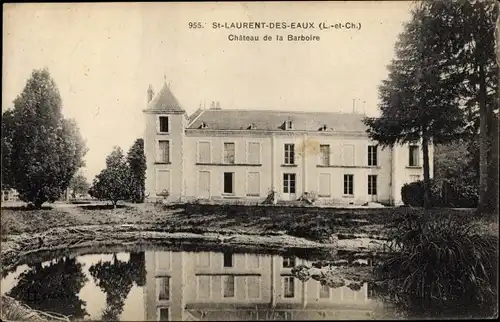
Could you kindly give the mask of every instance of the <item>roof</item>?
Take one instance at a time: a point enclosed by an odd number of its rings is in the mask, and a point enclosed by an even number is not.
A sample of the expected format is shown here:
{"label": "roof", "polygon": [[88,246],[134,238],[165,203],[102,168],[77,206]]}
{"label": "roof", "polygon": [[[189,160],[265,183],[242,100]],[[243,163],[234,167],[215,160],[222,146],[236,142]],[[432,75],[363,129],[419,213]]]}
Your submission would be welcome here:
{"label": "roof", "polygon": [[185,113],[184,109],[180,105],[178,101],[171,91],[167,84],[165,83],[158,93],[154,96],[152,100],[148,104],[146,110],[151,111],[176,112],[180,112]]}
{"label": "roof", "polygon": [[320,131],[325,125],[327,131],[346,131],[353,132],[366,131],[366,127],[363,121],[364,115],[351,113],[327,112],[306,112],[284,111],[258,110],[239,110],[207,109],[198,114],[196,118],[190,117],[192,122],[187,129],[197,129],[204,128],[208,130],[245,130],[249,129],[262,130],[283,130],[285,121],[292,121],[293,125],[293,130],[304,131]]}

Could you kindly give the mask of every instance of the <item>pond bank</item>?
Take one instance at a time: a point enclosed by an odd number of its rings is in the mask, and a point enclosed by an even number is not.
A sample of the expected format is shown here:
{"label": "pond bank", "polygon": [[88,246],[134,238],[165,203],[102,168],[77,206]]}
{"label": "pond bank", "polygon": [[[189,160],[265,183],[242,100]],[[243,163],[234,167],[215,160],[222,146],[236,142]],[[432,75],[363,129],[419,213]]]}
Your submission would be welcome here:
{"label": "pond bank", "polygon": [[292,249],[315,252],[321,250],[329,252],[348,251],[359,251],[361,246],[364,251],[375,251],[380,250],[380,243],[376,242],[371,243],[365,238],[354,243],[348,239],[342,239],[329,243],[322,243],[283,234],[270,235],[246,234],[236,232],[232,233],[227,231],[223,234],[209,232],[200,234],[187,232],[170,232],[160,231],[153,225],[125,225],[93,225],[53,228],[41,233],[23,233],[10,236],[2,242],[2,272],[10,270],[20,264],[21,260],[30,254],[44,252],[53,252],[59,250],[75,250],[83,248],[94,248],[133,245],[156,245],[176,247],[178,246],[213,249],[228,247],[241,249],[247,251],[272,251],[277,252]]}
{"label": "pond bank", "polygon": [[[387,225],[396,217],[423,211],[415,208],[345,209],[331,209],[288,207],[261,207],[226,205],[209,205],[187,204],[170,206],[149,204],[131,204],[112,209],[104,205],[78,205],[56,204],[51,208],[36,210],[28,210],[22,207],[12,208],[2,208],[2,244],[1,249],[2,271],[9,270],[28,254],[34,252],[63,249],[74,249],[92,246],[106,246],[149,243],[205,245],[214,248],[225,246],[234,246],[276,250],[288,248],[345,250],[365,252],[380,251],[387,233]],[[458,216],[469,216],[472,211],[435,209],[436,214],[445,211],[454,213]]]}

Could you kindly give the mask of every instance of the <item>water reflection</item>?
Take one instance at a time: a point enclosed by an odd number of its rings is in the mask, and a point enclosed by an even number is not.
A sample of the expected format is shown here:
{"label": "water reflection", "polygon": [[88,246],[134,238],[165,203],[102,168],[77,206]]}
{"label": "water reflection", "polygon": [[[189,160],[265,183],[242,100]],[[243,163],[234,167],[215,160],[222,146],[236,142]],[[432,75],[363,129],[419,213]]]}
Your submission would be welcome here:
{"label": "water reflection", "polygon": [[141,287],[145,285],[145,270],[144,253],[131,253],[129,261],[123,261],[118,259],[115,253],[111,261],[100,261],[89,268],[90,275],[93,277],[95,283],[106,295],[106,307],[100,318],[105,321],[113,321],[118,320],[123,310],[124,303],[134,283]]}
{"label": "water reflection", "polygon": [[292,268],[299,265],[312,266],[312,262],[294,257],[224,252],[185,252],[164,250],[108,255],[86,255],[75,258],[66,258],[30,267],[20,274],[13,284],[7,285],[12,278],[2,280],[2,291],[10,289],[7,294],[21,300],[34,308],[70,315],[73,320],[87,319],[100,320],[282,320],[370,319],[375,308],[379,307],[379,302],[375,299],[373,290],[367,283],[354,287],[342,287],[332,288],[313,279],[301,281],[292,275]]}
{"label": "water reflection", "polygon": [[87,276],[82,271],[82,264],[76,262],[76,259],[61,258],[54,261],[45,266],[40,263],[35,264],[20,274],[17,285],[14,286],[7,295],[11,296],[27,304],[34,309],[46,311],[50,311],[66,315],[70,315],[75,319],[83,318],[87,313],[85,307],[86,303],[79,298],[78,294],[88,280]]}

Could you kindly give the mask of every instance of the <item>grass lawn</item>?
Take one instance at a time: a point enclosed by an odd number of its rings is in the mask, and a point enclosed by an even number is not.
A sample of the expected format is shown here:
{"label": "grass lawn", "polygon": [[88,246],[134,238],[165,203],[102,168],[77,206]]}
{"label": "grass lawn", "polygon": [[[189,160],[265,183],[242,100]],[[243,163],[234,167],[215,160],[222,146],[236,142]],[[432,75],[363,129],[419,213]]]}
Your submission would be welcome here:
{"label": "grass lawn", "polygon": [[[281,233],[318,241],[326,240],[331,234],[337,234],[340,239],[362,235],[376,237],[384,236],[387,231],[386,225],[395,218],[410,213],[422,213],[423,209],[402,207],[398,208],[354,209],[336,209],[314,208],[244,206],[236,205],[209,205],[189,204],[177,205],[129,204],[113,209],[105,205],[72,205],[56,203],[40,210],[28,210],[21,207],[3,207],[1,215],[2,239],[9,235],[29,232],[34,233],[43,232],[54,227],[69,227],[95,225],[119,225],[123,224],[140,225],[149,230],[172,232],[190,232],[194,233],[215,232],[223,234],[232,233],[267,235]],[[444,214],[451,214],[478,222],[480,227],[485,233],[498,234],[498,223],[475,217],[474,210],[433,209],[428,212],[428,216],[438,216]]]}

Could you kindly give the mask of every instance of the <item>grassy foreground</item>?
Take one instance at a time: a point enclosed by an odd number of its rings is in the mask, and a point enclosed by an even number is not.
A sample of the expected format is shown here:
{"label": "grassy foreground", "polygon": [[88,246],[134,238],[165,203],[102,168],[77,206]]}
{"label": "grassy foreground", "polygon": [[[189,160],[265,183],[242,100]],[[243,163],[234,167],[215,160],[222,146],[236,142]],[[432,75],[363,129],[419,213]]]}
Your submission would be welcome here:
{"label": "grassy foreground", "polygon": [[[421,214],[423,209],[400,207],[401,208],[349,209],[243,206],[237,205],[204,205],[192,204],[174,205],[134,204],[122,205],[115,209],[105,205],[78,205],[56,204],[39,210],[28,210],[22,207],[2,207],[1,216],[2,239],[14,234],[43,232],[53,228],[95,225],[148,225],[154,230],[201,233],[208,232],[256,234],[260,235],[282,233],[317,241],[324,241],[332,234],[340,234],[340,238],[349,238],[350,235],[361,234],[380,236],[388,232],[384,229],[395,219],[410,214]],[[429,216],[448,214],[478,222],[485,233],[498,234],[498,230],[495,222],[476,217],[472,209],[461,210],[447,209],[433,209],[429,211]]]}

